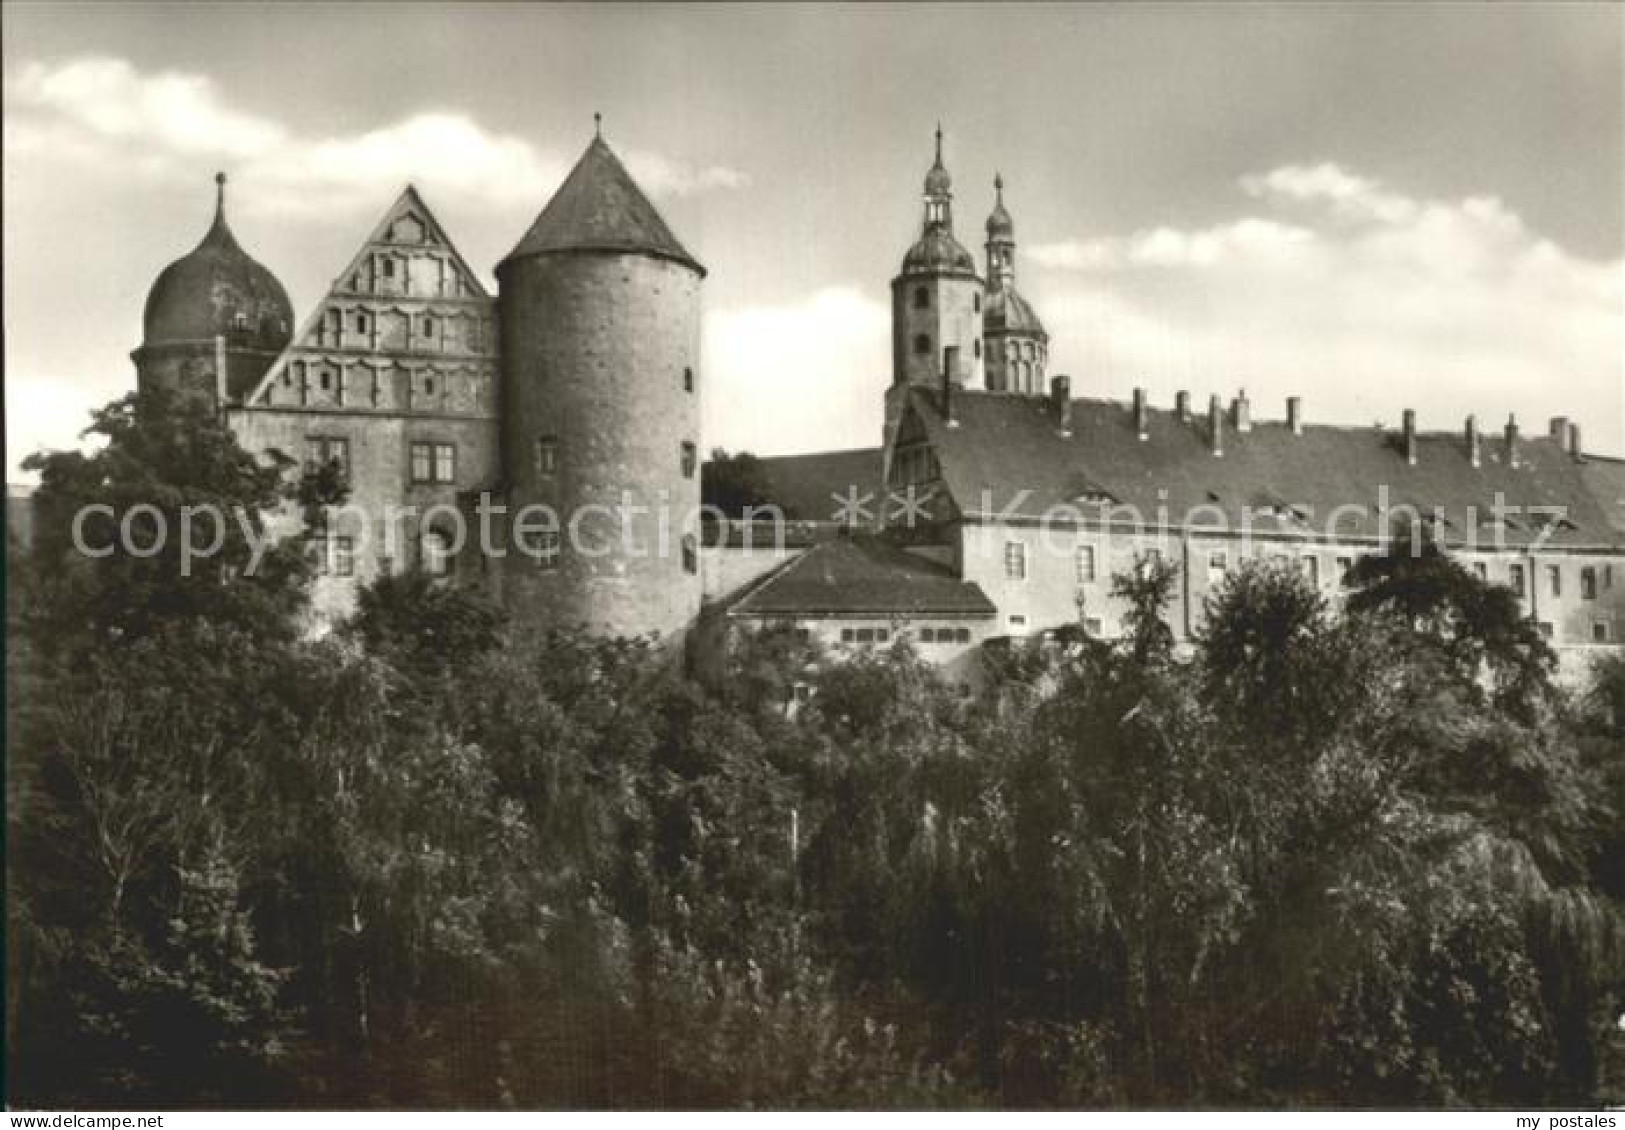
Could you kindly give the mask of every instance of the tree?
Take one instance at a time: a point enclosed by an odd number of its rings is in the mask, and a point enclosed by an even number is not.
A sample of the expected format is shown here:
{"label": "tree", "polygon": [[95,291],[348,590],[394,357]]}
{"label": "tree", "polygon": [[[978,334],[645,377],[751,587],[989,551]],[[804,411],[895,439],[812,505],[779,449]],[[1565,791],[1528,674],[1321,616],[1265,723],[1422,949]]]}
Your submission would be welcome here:
{"label": "tree", "polygon": [[106,441],[95,453],[61,452],[31,455],[23,466],[39,472],[36,541],[25,581],[31,594],[29,617],[39,646],[57,651],[83,636],[103,644],[137,638],[178,620],[197,619],[233,625],[267,636],[288,637],[305,602],[308,567],[297,545],[271,537],[266,520],[289,497],[286,460],[263,464],[241,447],[217,413],[151,389],[126,396],[95,412],[85,434]]}
{"label": "tree", "polygon": [[1408,629],[1413,646],[1437,648],[1465,684],[1477,685],[1481,677],[1487,677],[1501,706],[1524,714],[1552,701],[1556,657],[1532,621],[1522,613],[1517,592],[1479,578],[1446,553],[1431,537],[1400,535],[1390,538],[1388,552],[1360,558],[1349,572],[1347,611],[1354,616],[1388,616]]}
{"label": "tree", "polygon": [[358,593],[356,611],[342,629],[360,640],[368,651],[413,677],[434,678],[470,664],[499,645],[504,618],[502,609],[467,587],[452,585],[415,569],[396,574],[383,574]]}
{"label": "tree", "polygon": [[[779,505],[773,494],[773,485],[758,458],[746,450],[730,455],[724,448],[715,448],[702,470],[701,482],[702,501],[704,505],[717,508],[730,519],[737,520],[747,508]],[[783,516],[787,519],[798,517],[786,510]]]}

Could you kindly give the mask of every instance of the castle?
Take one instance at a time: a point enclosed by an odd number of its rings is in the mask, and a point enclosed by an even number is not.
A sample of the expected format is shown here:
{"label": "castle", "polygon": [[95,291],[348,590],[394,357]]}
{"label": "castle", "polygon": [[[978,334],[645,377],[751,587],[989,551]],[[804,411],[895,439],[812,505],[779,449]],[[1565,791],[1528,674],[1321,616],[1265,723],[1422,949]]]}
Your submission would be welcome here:
{"label": "castle", "polygon": [[[311,538],[318,616],[341,615],[362,583],[409,566],[488,589],[526,623],[681,637],[717,642],[764,625],[786,626],[835,646],[875,646],[908,632],[925,656],[971,679],[981,647],[1075,623],[1108,638],[1121,629],[1111,576],[1156,553],[1181,567],[1170,625],[1181,640],[1198,630],[1204,598],[1246,557],[1289,564],[1335,599],[1342,575],[1359,556],[1381,551],[1398,515],[1411,515],[1482,578],[1511,586],[1569,670],[1625,639],[1625,461],[1584,452],[1577,424],[1555,417],[1544,434],[1524,436],[1513,419],[1492,436],[1469,415],[1458,432],[1423,432],[1408,410],[1399,430],[1312,425],[1295,397],[1280,420],[1256,419],[1245,393],[1198,410],[1187,393],[1159,409],[1138,389],[1129,403],[1075,396],[1070,377],[1048,374],[1049,334],[1017,287],[1016,229],[997,178],[981,267],[954,235],[952,186],[938,130],[920,231],[892,282],[892,380],[880,407],[881,447],[762,460],[776,521],[756,511],[700,517],[700,266],[599,136],[496,271],[499,295],[489,295],[414,188],[403,191],[298,330],[284,289],[232,237],[221,200],[204,242],[161,274],[147,299],[137,381],[211,403],[248,448],[341,465],[351,487],[349,508]],[[468,535],[480,510],[504,510],[494,547]],[[527,526],[511,516],[530,509],[557,519]]]}

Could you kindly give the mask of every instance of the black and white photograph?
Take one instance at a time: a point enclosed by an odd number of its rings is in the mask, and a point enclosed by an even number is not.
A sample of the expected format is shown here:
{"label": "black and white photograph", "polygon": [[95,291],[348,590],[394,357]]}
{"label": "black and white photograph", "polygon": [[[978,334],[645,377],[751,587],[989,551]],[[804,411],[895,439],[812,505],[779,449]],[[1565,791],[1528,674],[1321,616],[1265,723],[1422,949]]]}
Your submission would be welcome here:
{"label": "black and white photograph", "polygon": [[6,526],[5,1101],[11,1126],[137,1130],[242,1125],[252,1111],[481,1121],[495,1112],[1086,1111],[1160,1124],[1254,1112],[1475,1115],[1498,1130],[1618,1130],[1625,1111],[1625,7],[1618,3],[448,3],[7,3],[1,8]]}

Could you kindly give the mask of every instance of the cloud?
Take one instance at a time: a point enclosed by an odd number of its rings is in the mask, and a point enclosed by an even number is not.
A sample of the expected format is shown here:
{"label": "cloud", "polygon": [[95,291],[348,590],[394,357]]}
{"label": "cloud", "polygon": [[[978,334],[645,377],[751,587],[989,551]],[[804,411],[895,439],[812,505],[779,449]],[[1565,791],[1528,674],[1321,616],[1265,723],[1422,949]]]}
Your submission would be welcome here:
{"label": "cloud", "polygon": [[[539,149],[521,137],[489,131],[464,114],[427,110],[358,134],[323,137],[299,135],[277,120],[233,107],[208,76],[170,72],[146,74],[122,59],[88,56],[50,62],[29,61],[7,83],[7,158],[56,159],[100,170],[114,166],[159,181],[195,180],[201,162],[228,166],[248,187],[243,199],[248,210],[273,211],[284,216],[317,215],[377,207],[378,198],[410,180],[436,192],[504,208],[535,200],[562,180],[575,154]],[[634,150],[625,159],[650,194],[669,197],[745,187],[750,181],[743,172],[723,166],[698,167],[668,155]]]}
{"label": "cloud", "polygon": [[104,387],[90,388],[78,383],[33,375],[8,373],[6,377],[6,444],[11,463],[7,476],[7,482],[35,483],[39,476],[35,473],[16,470],[29,455],[41,451],[87,449],[92,445],[80,435],[90,422],[90,412],[123,391]]}
{"label": "cloud", "polygon": [[849,284],[822,289],[797,301],[716,310],[706,316],[704,434],[710,444],[768,454],[873,446],[880,442],[882,400],[890,372],[890,316],[888,307]]}
{"label": "cloud", "polygon": [[1548,414],[1578,416],[1602,449],[1625,451],[1625,261],[1596,262],[1573,255],[1538,234],[1496,197],[1421,200],[1334,164],[1290,165],[1240,178],[1249,214],[1202,228],[1157,227],[1123,235],[1065,240],[1034,247],[1029,256],[1043,270],[1027,285],[1052,333],[1052,369],[1088,373],[1118,396],[1135,383],[1167,396],[1176,388],[1228,392],[1243,386],[1264,403],[1305,395],[1312,417],[1355,422],[1397,418],[1401,409],[1414,406],[1430,426],[1453,429],[1466,414],[1517,413],[1536,427]]}

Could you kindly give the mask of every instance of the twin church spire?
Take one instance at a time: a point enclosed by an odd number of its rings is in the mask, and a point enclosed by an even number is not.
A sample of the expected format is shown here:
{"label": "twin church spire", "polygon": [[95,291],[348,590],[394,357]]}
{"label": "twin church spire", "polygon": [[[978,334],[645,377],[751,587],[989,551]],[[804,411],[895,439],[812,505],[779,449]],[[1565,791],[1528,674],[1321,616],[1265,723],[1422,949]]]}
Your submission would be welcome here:
{"label": "twin church spire", "polygon": [[994,175],[995,204],[986,222],[985,273],[979,274],[973,256],[955,239],[952,220],[952,180],[943,158],[943,134],[940,123],[936,131],[934,160],[924,179],[924,214],[921,234],[904,256],[902,268],[893,285],[894,384],[934,386],[945,378],[959,385],[992,391],[1043,394],[1046,386],[1047,334],[1033,309],[1015,290],[1015,234],[1013,221],[1004,201],[1002,173]]}

